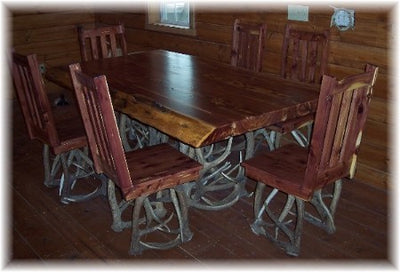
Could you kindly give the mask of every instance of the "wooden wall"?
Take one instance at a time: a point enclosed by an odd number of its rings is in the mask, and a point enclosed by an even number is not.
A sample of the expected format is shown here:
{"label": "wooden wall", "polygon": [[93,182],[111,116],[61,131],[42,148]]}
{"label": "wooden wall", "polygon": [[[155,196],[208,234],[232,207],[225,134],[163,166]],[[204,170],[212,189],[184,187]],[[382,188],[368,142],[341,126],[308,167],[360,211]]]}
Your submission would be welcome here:
{"label": "wooden wall", "polygon": [[[79,49],[76,36],[76,25],[111,24],[121,22],[125,24],[129,51],[137,51],[158,48],[187,53],[225,62],[229,62],[232,37],[232,27],[235,17],[250,22],[267,22],[267,37],[263,65],[263,72],[279,73],[280,48],[282,41],[284,27],[287,22],[287,6],[269,8],[268,6],[246,7],[229,9],[197,7],[195,12],[196,36],[186,36],[145,30],[146,12],[144,7],[135,6],[130,11],[128,7],[122,12],[99,11],[84,13],[65,12],[45,13],[16,13],[12,15],[13,35],[12,42],[18,53],[37,53],[40,60],[50,66],[79,60]],[[393,75],[390,68],[390,51],[389,44],[393,43],[392,26],[389,12],[392,7],[382,7],[372,10],[353,7],[347,4],[348,8],[355,9],[355,29],[340,33],[335,27],[330,28],[330,20],[333,10],[327,6],[310,7],[309,22],[289,22],[299,28],[315,30],[331,29],[331,35],[329,65],[329,73],[339,78],[362,71],[367,62],[378,65],[380,69],[370,113],[366,126],[360,153],[356,178],[365,182],[381,188],[386,188],[390,179],[389,166],[389,155],[392,150],[389,144],[388,135],[389,116],[388,111],[390,95],[389,88]]]}
{"label": "wooden wall", "polygon": [[17,53],[26,54],[36,53],[38,58],[38,63],[44,63],[48,66],[55,66],[80,60],[80,55],[77,32],[77,26],[80,25],[94,26],[95,22],[95,16],[93,11],[89,12],[79,13],[77,8],[65,11],[44,12],[38,11],[16,11],[12,13],[12,23],[11,27],[12,33],[12,45]]}

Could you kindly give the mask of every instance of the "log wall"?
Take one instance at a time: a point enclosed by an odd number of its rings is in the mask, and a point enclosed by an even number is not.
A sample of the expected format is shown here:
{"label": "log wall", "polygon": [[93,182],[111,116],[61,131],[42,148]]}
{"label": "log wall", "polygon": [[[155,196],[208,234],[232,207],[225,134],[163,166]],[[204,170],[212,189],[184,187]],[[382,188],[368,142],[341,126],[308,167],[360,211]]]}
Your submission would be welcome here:
{"label": "log wall", "polygon": [[74,9],[66,11],[45,12],[37,11],[24,12],[18,11],[12,13],[12,45],[16,52],[23,54],[37,54],[38,62],[46,64],[48,66],[55,66],[80,60],[80,55],[77,30],[77,25],[83,25],[94,26],[95,22],[95,16],[93,11],[89,12],[81,13]]}
{"label": "log wall", "polygon": [[280,65],[280,50],[285,24],[289,22],[299,28],[319,31],[326,29],[331,29],[329,65],[329,73],[339,78],[361,72],[367,62],[378,65],[380,70],[373,97],[360,151],[356,179],[381,188],[387,188],[390,179],[389,158],[392,148],[389,144],[388,126],[391,122],[388,109],[391,105],[389,88],[391,88],[394,76],[390,64],[390,46],[394,40],[390,15],[391,7],[380,7],[373,10],[346,5],[355,11],[355,29],[341,32],[334,27],[329,27],[333,9],[327,6],[309,6],[309,22],[287,21],[287,6],[269,8],[265,6],[224,9],[217,7],[212,9],[199,6],[195,8],[195,18],[196,36],[188,36],[164,33],[145,29],[146,15],[146,8],[136,6],[130,10],[127,8],[123,11],[91,11],[79,13],[75,10],[48,12],[13,12],[11,16],[12,22],[12,45],[18,53],[37,53],[39,60],[49,66],[70,63],[80,60],[76,29],[77,25],[112,24],[119,22],[125,23],[128,46],[128,51],[138,51],[158,48],[191,54],[229,63],[232,38],[232,26],[235,18],[257,23],[264,21],[267,25],[267,34],[263,65],[263,71],[279,74]]}

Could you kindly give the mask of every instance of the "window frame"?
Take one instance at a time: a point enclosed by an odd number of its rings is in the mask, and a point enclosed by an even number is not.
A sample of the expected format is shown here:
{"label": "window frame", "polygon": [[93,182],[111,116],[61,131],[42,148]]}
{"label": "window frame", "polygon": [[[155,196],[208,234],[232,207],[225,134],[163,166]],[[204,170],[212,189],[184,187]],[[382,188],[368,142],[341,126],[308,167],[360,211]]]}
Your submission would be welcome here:
{"label": "window frame", "polygon": [[156,1],[150,1],[147,6],[147,11],[146,18],[145,29],[150,30],[169,33],[185,35],[194,36],[196,35],[195,22],[194,5],[192,1],[190,1],[189,12],[189,27],[170,24],[161,23],[160,18],[160,12],[161,14],[160,6],[160,2]]}

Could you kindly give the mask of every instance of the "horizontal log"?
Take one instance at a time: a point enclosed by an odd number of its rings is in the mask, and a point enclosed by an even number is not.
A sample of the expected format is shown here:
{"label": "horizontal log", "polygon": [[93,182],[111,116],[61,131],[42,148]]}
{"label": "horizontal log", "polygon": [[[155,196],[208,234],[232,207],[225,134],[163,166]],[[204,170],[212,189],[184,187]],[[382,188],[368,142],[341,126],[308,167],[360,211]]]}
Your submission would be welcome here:
{"label": "horizontal log", "polygon": [[68,25],[66,26],[48,27],[44,28],[32,29],[27,29],[14,31],[14,35],[12,37],[12,41],[14,46],[25,45],[29,43],[33,44],[40,43],[44,41],[65,40],[76,40],[78,43],[78,38],[77,27],[73,25]]}
{"label": "horizontal log", "polygon": [[201,22],[197,22],[196,24],[196,28],[197,38],[201,40],[218,43],[221,43],[229,45],[232,44],[232,35],[233,29],[232,25],[222,25],[206,23]]}
{"label": "horizontal log", "polygon": [[357,20],[355,24],[354,30],[342,32],[338,31],[340,37],[340,41],[345,43],[358,45],[362,45],[371,47],[375,47],[385,49],[389,49],[389,44],[388,40],[390,37],[390,31],[389,26],[385,23],[378,23],[375,21],[359,21]]}
{"label": "horizontal log", "polygon": [[283,32],[270,32],[268,29],[268,25],[267,27],[267,31],[266,35],[265,48],[266,51],[281,55],[283,39]]}
{"label": "horizontal log", "polygon": [[388,149],[389,148],[388,133],[389,125],[384,123],[378,122],[368,119],[366,122],[365,127],[363,133],[363,137],[362,141],[371,145],[378,146],[376,147]]}
{"label": "horizontal log", "polygon": [[[278,55],[277,53],[266,50],[265,51],[264,56],[263,67],[262,71],[279,75],[280,74],[281,60],[281,56],[280,52]],[[269,61],[264,61],[267,60]]]}
{"label": "horizontal log", "polygon": [[83,13],[67,12],[59,12],[55,13],[44,13],[39,16],[35,14],[31,15],[19,16],[13,16],[13,30],[25,30],[30,29],[52,27],[59,26],[72,25],[83,24],[87,23],[88,24],[94,22],[94,13],[92,12]]}
{"label": "horizontal log", "polygon": [[374,121],[383,123],[388,124],[389,120],[390,109],[392,109],[394,105],[390,105],[393,103],[390,103],[388,108],[388,104],[389,102],[385,99],[384,99],[377,97],[373,97],[371,100],[369,108],[368,119],[370,119]]}
{"label": "horizontal log", "polygon": [[195,14],[196,22],[205,22],[207,23],[220,25],[233,26],[233,21],[237,18],[237,14],[236,14],[229,12],[211,12],[208,10],[204,11],[206,12],[197,11]]}
{"label": "horizontal log", "polygon": [[351,44],[342,42],[330,41],[330,50],[329,63],[332,64],[338,64],[338,65],[362,69],[366,63],[372,63],[378,66],[382,72],[388,69],[388,51],[384,49],[380,48]]}
{"label": "horizontal log", "polygon": [[15,46],[16,52],[23,54],[37,54],[39,58],[43,58],[45,60],[50,60],[56,58],[60,56],[67,56],[71,52],[79,52],[79,43],[75,40],[54,40],[56,41],[45,42]]}
{"label": "horizontal log", "polygon": [[96,22],[101,23],[112,25],[114,24],[123,23],[126,29],[127,28],[143,29],[146,20],[146,16],[145,13],[142,13],[138,12],[136,13],[96,13]]}

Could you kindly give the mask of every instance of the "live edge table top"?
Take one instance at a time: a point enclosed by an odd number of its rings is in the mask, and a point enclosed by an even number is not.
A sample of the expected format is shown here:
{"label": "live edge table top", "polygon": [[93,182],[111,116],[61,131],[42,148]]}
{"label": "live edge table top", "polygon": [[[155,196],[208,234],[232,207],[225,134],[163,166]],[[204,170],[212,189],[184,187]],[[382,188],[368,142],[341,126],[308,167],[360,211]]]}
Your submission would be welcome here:
{"label": "live edge table top", "polygon": [[[280,78],[279,76],[263,73],[257,73],[234,67],[230,65],[185,54],[161,50],[154,50],[124,56],[81,63],[82,70],[91,76],[106,75],[113,101],[114,108],[181,141],[194,147],[204,146],[241,134],[283,121],[302,116],[315,112],[318,98],[318,86]],[[65,69],[50,69],[46,74],[46,78],[66,87],[71,88],[70,78]]]}

